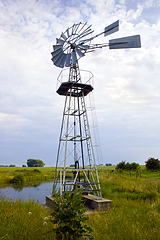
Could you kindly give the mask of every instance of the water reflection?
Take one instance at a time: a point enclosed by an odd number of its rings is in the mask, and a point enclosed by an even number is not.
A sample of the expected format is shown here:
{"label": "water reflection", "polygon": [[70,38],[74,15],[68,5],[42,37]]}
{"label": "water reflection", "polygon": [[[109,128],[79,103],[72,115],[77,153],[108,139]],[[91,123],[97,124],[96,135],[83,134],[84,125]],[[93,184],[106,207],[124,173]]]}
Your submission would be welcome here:
{"label": "water reflection", "polygon": [[21,184],[12,184],[12,186],[15,190],[16,191],[20,191],[24,188],[24,184],[20,183]]}
{"label": "water reflection", "polygon": [[46,194],[47,196],[52,194],[53,184],[53,180],[49,182],[39,182],[41,181],[35,182],[31,182],[26,185],[20,184],[14,184],[0,185],[0,194],[7,198],[16,199],[20,199],[24,200],[35,199],[33,200],[38,201],[41,203],[45,202]]}
{"label": "water reflection", "polygon": [[42,182],[37,181],[39,182],[28,183],[30,184],[18,183],[12,183],[11,185],[15,190],[16,192],[16,190],[19,191],[23,190],[24,187],[32,187],[36,188],[42,184]]}

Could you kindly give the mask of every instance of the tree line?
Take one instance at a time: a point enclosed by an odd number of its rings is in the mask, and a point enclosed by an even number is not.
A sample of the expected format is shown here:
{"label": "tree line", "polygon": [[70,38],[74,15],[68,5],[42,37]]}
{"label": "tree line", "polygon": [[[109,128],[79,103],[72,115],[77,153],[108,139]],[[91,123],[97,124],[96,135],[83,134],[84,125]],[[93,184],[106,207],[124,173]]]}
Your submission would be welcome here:
{"label": "tree line", "polygon": [[[127,162],[126,164],[126,161],[121,161],[121,162],[117,164],[116,169],[117,170],[122,169],[120,170],[125,170],[129,171],[134,170],[132,171],[137,170],[141,167],[140,166],[139,164],[134,162],[132,163]],[[150,158],[145,162],[146,164],[146,168],[147,170],[151,170],[155,171],[156,170],[160,170],[160,162],[159,160],[152,157]]]}

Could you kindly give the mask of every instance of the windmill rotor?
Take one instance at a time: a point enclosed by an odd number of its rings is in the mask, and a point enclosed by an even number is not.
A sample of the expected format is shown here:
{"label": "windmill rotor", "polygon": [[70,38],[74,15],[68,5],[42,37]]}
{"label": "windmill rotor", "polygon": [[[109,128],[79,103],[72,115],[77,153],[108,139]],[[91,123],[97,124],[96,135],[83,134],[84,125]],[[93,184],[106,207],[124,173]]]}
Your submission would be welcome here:
{"label": "windmill rotor", "polygon": [[79,43],[81,41],[94,32],[91,28],[91,25],[87,27],[87,23],[83,23],[79,22],[81,23],[75,24],[71,27],[67,28],[67,30],[66,31],[61,33],[60,38],[56,38],[56,45],[53,45],[52,60],[54,64],[55,65],[61,68],[65,67],[69,67],[71,63],[74,64],[78,63],[78,59],[84,56],[87,49],[88,50],[89,49],[89,45]]}
{"label": "windmill rotor", "polygon": [[117,21],[105,27],[104,31],[94,36],[91,36],[94,31],[91,28],[92,25],[87,26],[87,22],[83,23],[81,22],[70,27],[64,32],[62,32],[59,38],[56,38],[56,45],[53,45],[52,60],[54,65],[61,68],[68,67],[70,67],[72,63],[73,64],[77,64],[80,58],[85,56],[85,53],[91,52],[98,48],[109,47],[109,49],[114,49],[133,48],[137,48],[141,47],[140,35],[128,36],[128,37],[113,39],[109,40],[109,43],[99,44],[91,44],[91,41],[96,38],[103,34],[104,34],[104,37],[114,33],[114,32],[119,31],[119,20],[117,20]]}

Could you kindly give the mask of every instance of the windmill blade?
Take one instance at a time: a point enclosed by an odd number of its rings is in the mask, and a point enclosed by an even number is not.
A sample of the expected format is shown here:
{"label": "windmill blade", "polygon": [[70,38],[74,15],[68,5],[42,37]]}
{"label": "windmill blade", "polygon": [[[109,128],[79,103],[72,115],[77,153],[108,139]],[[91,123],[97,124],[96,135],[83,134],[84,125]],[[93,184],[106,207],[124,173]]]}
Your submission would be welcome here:
{"label": "windmill blade", "polygon": [[66,57],[65,66],[65,67],[69,67],[71,62],[71,53],[68,53]]}
{"label": "windmill blade", "polygon": [[79,44],[80,45],[76,45],[81,49],[86,50],[90,48],[90,46],[89,45],[85,45]]}
{"label": "windmill blade", "polygon": [[55,54],[57,55],[53,55],[54,53],[53,51],[52,57],[52,61],[55,63],[59,58],[60,57],[63,55],[63,51],[62,50],[57,53]]}
{"label": "windmill blade", "polygon": [[65,41],[61,39],[56,38],[56,43],[58,44],[62,44],[63,45]]}
{"label": "windmill blade", "polygon": [[91,31],[91,26],[93,25],[88,26],[83,32],[82,31],[80,35],[82,35],[89,31]]}
{"label": "windmill blade", "polygon": [[55,56],[58,54],[60,53],[58,52],[62,52],[62,51],[61,47],[60,49],[58,49],[54,51],[51,53],[53,58]]}
{"label": "windmill blade", "polygon": [[58,45],[53,45],[53,49],[54,51],[60,49],[62,49],[63,46],[60,44],[56,44]]}
{"label": "windmill blade", "polygon": [[64,67],[66,60],[67,56],[68,55],[64,53],[63,56],[63,57],[61,61],[59,66],[62,68]]}
{"label": "windmill blade", "polygon": [[95,31],[90,28],[91,25],[87,28],[80,34],[71,40],[74,40],[75,38],[75,42],[81,38],[83,38],[83,37],[88,35],[94,32]]}
{"label": "windmill blade", "polygon": [[78,62],[77,57],[75,51],[73,51],[71,52],[72,60],[72,64],[76,64]]}
{"label": "windmill blade", "polygon": [[82,30],[87,24],[87,23],[86,21],[80,29],[79,29],[78,33],[80,33]]}
{"label": "windmill blade", "polygon": [[75,49],[76,53],[78,54],[80,58],[84,56],[85,54],[78,49]]}
{"label": "windmill blade", "polygon": [[[79,35],[81,36],[77,39],[82,38],[83,38],[88,35],[93,33],[94,31],[95,30],[90,30],[92,31],[89,31],[86,33],[82,35]],[[76,39],[76,41],[77,41],[77,40]]]}
{"label": "windmill blade", "polygon": [[62,37],[65,41],[67,38],[63,32],[61,34],[61,39]]}
{"label": "windmill blade", "polygon": [[126,37],[115,39],[109,40],[109,49],[116,49],[131,48],[140,48],[141,46],[141,44],[140,35],[135,35],[133,36]]}
{"label": "windmill blade", "polygon": [[62,53],[59,57],[54,63],[56,66],[61,67],[62,67],[62,64],[60,64],[64,61],[65,61],[66,58],[66,54],[64,53]]}
{"label": "windmill blade", "polygon": [[119,20],[117,20],[117,21],[106,27],[104,31],[104,36],[107,36],[119,30]]}
{"label": "windmill blade", "polygon": [[74,23],[72,27],[72,32],[71,34],[72,36],[74,31],[75,25]]}
{"label": "windmill blade", "polygon": [[74,33],[72,34],[76,34],[79,27],[81,23],[80,21],[80,23],[75,25]]}
{"label": "windmill blade", "polygon": [[66,31],[67,33],[68,38],[70,36],[69,31],[69,27]]}

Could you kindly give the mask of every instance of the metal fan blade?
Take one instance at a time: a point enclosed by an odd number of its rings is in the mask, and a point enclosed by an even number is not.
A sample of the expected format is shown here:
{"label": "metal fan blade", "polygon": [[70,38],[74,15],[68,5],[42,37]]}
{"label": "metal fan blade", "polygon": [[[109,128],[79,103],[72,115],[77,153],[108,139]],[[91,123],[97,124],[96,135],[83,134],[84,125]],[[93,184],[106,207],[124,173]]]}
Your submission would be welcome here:
{"label": "metal fan blade", "polygon": [[54,59],[54,64],[59,67],[60,65],[61,60],[62,62],[63,56],[64,53],[63,53],[58,55],[60,56],[55,60]]}
{"label": "metal fan blade", "polygon": [[83,38],[88,35],[93,33],[95,31],[93,30],[91,31],[90,31],[82,35],[80,35],[80,38]]}
{"label": "metal fan blade", "polygon": [[64,64],[63,63],[63,67],[62,64],[63,60],[65,63],[66,55],[65,53],[62,53],[59,57],[54,63],[56,66],[61,67],[63,68]]}
{"label": "metal fan blade", "polygon": [[79,44],[80,45],[76,45],[81,49],[86,50],[90,48],[91,47],[87,45],[83,45]]}
{"label": "metal fan blade", "polygon": [[81,23],[80,21],[80,23],[75,25],[74,28],[73,34],[76,34],[79,27]]}
{"label": "metal fan blade", "polygon": [[65,41],[61,39],[56,38],[56,43],[58,44],[62,44],[63,45]]}
{"label": "metal fan blade", "polygon": [[82,30],[87,24],[87,23],[86,21],[80,29],[79,29],[78,33],[80,33]]}
{"label": "metal fan blade", "polygon": [[136,35],[132,36],[121,38],[109,40],[109,48],[112,49],[116,49],[131,48],[140,48],[141,46],[141,44],[140,35]]}
{"label": "metal fan blade", "polygon": [[71,53],[68,53],[66,57],[65,66],[66,67],[70,67],[71,59]]}
{"label": "metal fan blade", "polygon": [[58,52],[59,53],[53,56],[52,54],[53,58],[52,56],[52,61],[55,63],[59,58],[60,57],[63,55],[63,51],[62,50]]}
{"label": "metal fan blade", "polygon": [[57,45],[53,45],[53,50],[56,51],[54,50],[62,49],[63,46],[59,44]]}
{"label": "metal fan blade", "polygon": [[63,53],[63,57],[61,61],[59,66],[62,68],[64,67],[66,61],[67,55],[68,54]]}
{"label": "metal fan blade", "polygon": [[61,36],[65,41],[67,38],[63,32],[62,31]]}
{"label": "metal fan blade", "polygon": [[93,25],[88,26],[83,32],[82,31],[80,35],[82,35],[89,31],[91,31],[91,26]]}
{"label": "metal fan blade", "polygon": [[51,53],[53,58],[55,56],[58,54],[60,53],[58,52],[62,52],[62,48],[58,49],[54,51]]}
{"label": "metal fan blade", "polygon": [[72,31],[71,35],[75,34],[74,33],[75,23],[72,27]]}
{"label": "metal fan blade", "polygon": [[117,21],[106,27],[104,31],[104,36],[107,36],[119,30],[119,20],[117,20]]}
{"label": "metal fan blade", "polygon": [[72,64],[76,64],[78,62],[77,57],[75,51],[73,51],[71,52],[72,60]]}
{"label": "metal fan blade", "polygon": [[70,36],[69,31],[69,27],[66,31],[67,33],[68,38]]}
{"label": "metal fan blade", "polygon": [[76,53],[80,56],[78,57],[83,57],[85,54],[80,51],[79,49],[75,49]]}
{"label": "metal fan blade", "polygon": [[88,35],[94,32],[94,30],[91,30],[89,27],[86,29],[80,34],[76,37],[71,40],[74,40],[75,38],[75,42],[80,39],[83,38]]}

